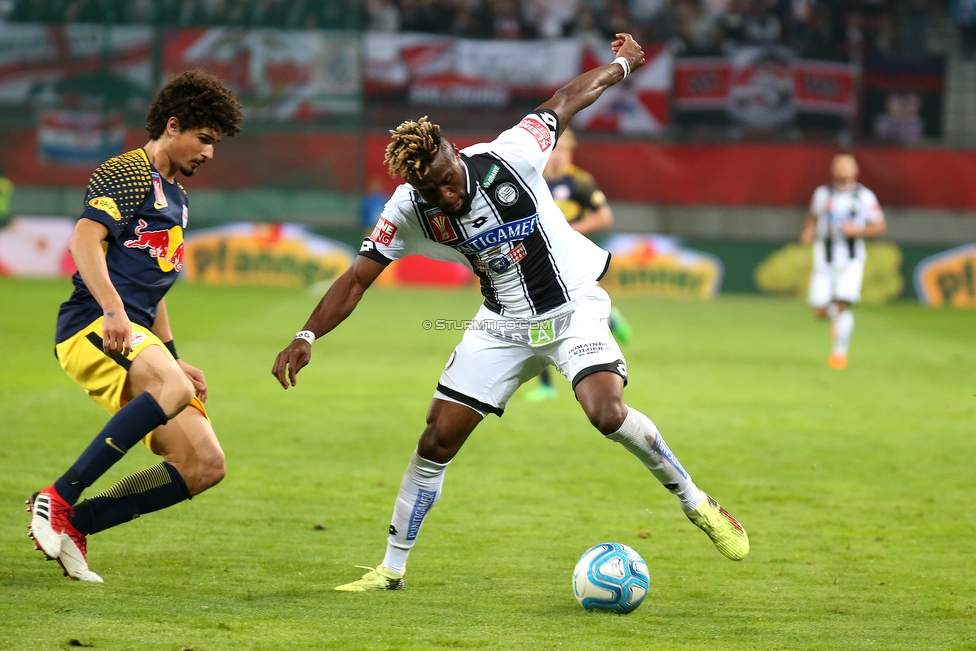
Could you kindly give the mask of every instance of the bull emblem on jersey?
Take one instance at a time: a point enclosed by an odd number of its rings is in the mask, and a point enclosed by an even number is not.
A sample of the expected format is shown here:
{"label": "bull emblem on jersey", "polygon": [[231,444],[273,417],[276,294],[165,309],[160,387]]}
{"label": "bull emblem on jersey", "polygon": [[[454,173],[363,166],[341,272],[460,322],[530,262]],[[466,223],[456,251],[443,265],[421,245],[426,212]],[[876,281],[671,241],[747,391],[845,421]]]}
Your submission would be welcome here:
{"label": "bull emblem on jersey", "polygon": [[165,272],[182,270],[185,246],[183,238],[183,232],[181,226],[174,226],[166,230],[149,231],[145,229],[149,226],[145,220],[140,219],[134,233],[137,238],[124,243],[125,247],[135,249],[145,249],[149,251],[150,256],[156,259],[160,268]]}

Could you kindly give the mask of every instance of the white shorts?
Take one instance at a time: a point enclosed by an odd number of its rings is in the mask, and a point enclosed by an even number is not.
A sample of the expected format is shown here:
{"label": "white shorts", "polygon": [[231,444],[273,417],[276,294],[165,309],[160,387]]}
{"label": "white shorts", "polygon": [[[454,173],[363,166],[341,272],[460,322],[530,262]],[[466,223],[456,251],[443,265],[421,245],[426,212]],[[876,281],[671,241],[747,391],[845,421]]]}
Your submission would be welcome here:
{"label": "white shorts", "polygon": [[574,388],[585,377],[599,371],[608,371],[618,374],[627,382],[626,365],[620,350],[609,329],[610,298],[602,288],[595,287],[590,292],[540,318],[522,319],[501,316],[482,306],[465,331],[463,338],[450,357],[437,385],[436,398],[462,404],[484,415],[491,413],[501,416],[508,401],[521,384],[537,376],[547,366],[553,363]]}
{"label": "white shorts", "polygon": [[808,301],[811,306],[819,308],[825,307],[835,300],[853,304],[858,303],[860,299],[864,270],[864,260],[848,260],[842,265],[823,262],[815,264],[811,275]]}

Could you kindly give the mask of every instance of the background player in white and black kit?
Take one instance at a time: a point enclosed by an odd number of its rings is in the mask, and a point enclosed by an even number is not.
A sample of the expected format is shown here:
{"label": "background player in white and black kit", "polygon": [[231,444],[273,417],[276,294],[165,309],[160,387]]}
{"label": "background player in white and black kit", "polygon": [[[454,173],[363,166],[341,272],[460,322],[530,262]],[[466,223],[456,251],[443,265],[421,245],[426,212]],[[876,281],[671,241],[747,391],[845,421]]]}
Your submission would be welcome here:
{"label": "background player in white and black kit", "polygon": [[570,382],[589,421],[609,439],[631,451],[678,500],[689,519],[706,532],[722,554],[736,561],[748,554],[748,537],[737,521],[694,484],[648,417],[623,403],[626,364],[607,326],[611,300],[596,284],[609,265],[609,254],[570,227],[552,198],[541,172],[560,133],[575,114],[644,62],[643,51],[630,35],[619,34],[613,45],[616,61],[578,76],[536,110],[492,142],[459,150],[441,137],[439,127],[424,119],[402,123],[394,132],[385,156],[392,175],[404,178],[351,268],[335,282],[291,344],[278,355],[272,371],[284,388],[295,385],[297,372],[310,362],[311,342],[333,329],[352,312],[363,294],[389,262],[414,253],[469,263],[480,280],[485,302],[447,363],[429,409],[426,426],[404,474],[391,521],[386,554],[381,565],[355,582],[337,587],[343,591],[400,589],[409,552],[429,511],[440,497],[445,470],[478,423],[490,412],[500,416],[516,388],[553,363]]}
{"label": "background player in white and black kit", "polygon": [[886,224],[876,196],[873,192],[857,182],[859,169],[855,158],[849,154],[838,154],[833,158],[831,166],[832,184],[818,187],[813,194],[810,209],[805,218],[801,235],[801,242],[813,244],[813,264],[809,292],[809,302],[816,317],[822,319],[830,318],[832,325],[833,348],[827,364],[833,368],[840,369],[847,367],[849,342],[854,328],[854,318],[850,308],[852,304],[859,302],[866,258],[864,238],[878,237],[885,233]]}

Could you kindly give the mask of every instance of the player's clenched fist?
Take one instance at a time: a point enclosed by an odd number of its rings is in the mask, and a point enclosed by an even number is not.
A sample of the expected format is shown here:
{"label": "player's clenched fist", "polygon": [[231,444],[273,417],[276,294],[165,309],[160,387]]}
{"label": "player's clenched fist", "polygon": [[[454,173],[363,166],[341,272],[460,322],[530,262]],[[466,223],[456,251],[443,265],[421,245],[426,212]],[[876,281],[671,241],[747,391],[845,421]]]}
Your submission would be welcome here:
{"label": "player's clenched fist", "polygon": [[632,35],[625,33],[618,33],[615,40],[612,45],[615,56],[624,57],[629,64],[631,73],[635,71],[644,64],[644,53],[640,45],[633,39]]}

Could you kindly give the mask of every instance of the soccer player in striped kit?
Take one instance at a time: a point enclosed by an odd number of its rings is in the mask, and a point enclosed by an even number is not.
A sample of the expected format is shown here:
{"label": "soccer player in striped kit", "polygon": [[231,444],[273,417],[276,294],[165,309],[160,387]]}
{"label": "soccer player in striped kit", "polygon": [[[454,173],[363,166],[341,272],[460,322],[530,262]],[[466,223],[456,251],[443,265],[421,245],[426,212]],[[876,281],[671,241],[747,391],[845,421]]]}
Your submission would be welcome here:
{"label": "soccer player in striped kit", "polygon": [[352,266],[334,283],[292,341],[275,359],[272,372],[285,390],[296,383],[296,374],[311,361],[311,345],[349,316],[371,284],[391,261],[413,254],[467,263],[479,278],[484,301],[448,361],[436,387],[423,432],[404,472],[388,530],[386,553],[381,564],[358,580],[336,587],[340,591],[401,590],[408,557],[424,521],[441,496],[446,469],[476,426],[489,414],[501,415],[516,389],[551,364],[568,379],[582,408],[596,430],[638,458],[653,477],[675,496],[685,516],[706,533],[719,552],[731,560],[741,560],[749,551],[748,536],[737,520],[696,485],[649,418],[623,401],[628,367],[606,323],[612,306],[608,294],[596,284],[609,267],[610,254],[570,227],[550,193],[542,172],[553,148],[574,115],[644,62],[643,51],[629,34],[618,34],[612,48],[617,58],[570,81],[549,100],[491,142],[460,149],[440,136],[440,127],[424,118],[405,122],[394,130],[384,158],[392,175],[406,181],[397,188]]}
{"label": "soccer player in striped kit", "polygon": [[857,182],[859,167],[853,155],[842,152],[834,157],[831,164],[832,183],[817,188],[813,195],[810,208],[804,220],[801,238],[802,243],[813,243],[813,265],[809,290],[809,302],[817,319],[831,319],[833,347],[827,363],[831,368],[842,369],[847,366],[849,344],[854,328],[854,317],[850,306],[859,302],[866,258],[865,238],[879,237],[886,232],[886,223],[877,198],[873,192]]}

